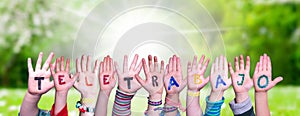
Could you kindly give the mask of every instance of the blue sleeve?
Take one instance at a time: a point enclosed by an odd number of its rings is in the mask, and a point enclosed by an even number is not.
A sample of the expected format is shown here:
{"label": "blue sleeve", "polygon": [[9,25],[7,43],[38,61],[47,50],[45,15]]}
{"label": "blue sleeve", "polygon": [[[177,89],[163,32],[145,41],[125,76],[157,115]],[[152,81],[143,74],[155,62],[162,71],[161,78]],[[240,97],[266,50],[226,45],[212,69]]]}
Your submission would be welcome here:
{"label": "blue sleeve", "polygon": [[206,107],[204,116],[220,116],[221,108],[221,107],[224,102],[224,97],[221,97],[223,98],[219,101],[213,102],[209,101],[209,96],[207,96],[206,99]]}

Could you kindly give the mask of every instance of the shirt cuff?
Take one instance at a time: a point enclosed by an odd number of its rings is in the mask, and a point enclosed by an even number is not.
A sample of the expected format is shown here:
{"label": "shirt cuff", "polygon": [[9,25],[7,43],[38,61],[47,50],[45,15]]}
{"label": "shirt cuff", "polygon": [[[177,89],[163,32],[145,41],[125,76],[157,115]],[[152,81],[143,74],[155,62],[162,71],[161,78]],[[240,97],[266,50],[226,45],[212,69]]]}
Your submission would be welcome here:
{"label": "shirt cuff", "polygon": [[232,100],[229,104],[235,116],[236,115],[242,114],[246,112],[252,108],[252,105],[250,97],[249,96],[246,100],[240,103],[235,103],[235,100]]}
{"label": "shirt cuff", "polygon": [[209,101],[209,96],[207,96],[206,99],[206,105],[207,103],[206,107],[205,114],[204,116],[220,116],[221,107],[224,102],[225,98],[223,96],[222,99],[219,101],[213,102]]}

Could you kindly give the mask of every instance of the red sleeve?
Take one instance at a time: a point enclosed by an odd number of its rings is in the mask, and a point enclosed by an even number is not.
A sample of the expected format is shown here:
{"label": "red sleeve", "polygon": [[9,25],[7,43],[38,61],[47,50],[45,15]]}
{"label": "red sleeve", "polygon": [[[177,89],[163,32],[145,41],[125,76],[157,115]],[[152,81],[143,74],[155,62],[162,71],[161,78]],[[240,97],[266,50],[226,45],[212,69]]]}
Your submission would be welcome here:
{"label": "red sleeve", "polygon": [[57,115],[55,115],[55,103],[54,105],[53,103],[52,108],[50,112],[50,115],[52,116],[68,116],[67,103],[65,106]]}

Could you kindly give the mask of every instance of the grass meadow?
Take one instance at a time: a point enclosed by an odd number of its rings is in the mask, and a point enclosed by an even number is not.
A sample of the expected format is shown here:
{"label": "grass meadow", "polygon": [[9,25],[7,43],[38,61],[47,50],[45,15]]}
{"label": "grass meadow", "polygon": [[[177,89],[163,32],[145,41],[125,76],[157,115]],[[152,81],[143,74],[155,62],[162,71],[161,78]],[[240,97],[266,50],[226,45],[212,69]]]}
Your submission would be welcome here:
{"label": "grass meadow", "polygon": [[[272,116],[292,116],[300,114],[300,110],[297,109],[300,108],[300,87],[294,86],[278,86],[270,90],[268,95],[269,101],[269,105],[271,112]],[[26,91],[26,89],[16,89],[0,88],[0,116],[14,116],[18,114],[22,101]],[[138,115],[142,116],[144,111],[147,107],[147,101],[146,94],[143,94],[144,90],[142,90],[133,98],[131,107],[132,111],[132,115]],[[78,111],[75,107],[75,103],[80,99],[80,95],[75,89],[71,89],[68,96],[68,108],[70,116],[74,116],[78,115]],[[233,89],[231,88],[225,92],[225,102],[222,107],[221,116],[229,116],[233,115],[231,110],[228,104],[234,97]],[[49,110],[54,102],[54,95],[55,91],[53,89],[47,93],[48,94],[43,95],[39,103],[39,108]],[[208,95],[210,90],[207,88],[203,88],[205,89],[201,90],[200,103],[204,112],[205,109],[205,103],[204,98]],[[111,94],[110,99],[108,106],[108,115],[111,115],[111,111],[113,103],[115,93],[114,90]],[[182,91],[181,97],[182,105],[185,106],[185,95]],[[249,92],[252,100],[254,106],[254,93],[253,89]],[[186,113],[181,112],[183,116]]]}

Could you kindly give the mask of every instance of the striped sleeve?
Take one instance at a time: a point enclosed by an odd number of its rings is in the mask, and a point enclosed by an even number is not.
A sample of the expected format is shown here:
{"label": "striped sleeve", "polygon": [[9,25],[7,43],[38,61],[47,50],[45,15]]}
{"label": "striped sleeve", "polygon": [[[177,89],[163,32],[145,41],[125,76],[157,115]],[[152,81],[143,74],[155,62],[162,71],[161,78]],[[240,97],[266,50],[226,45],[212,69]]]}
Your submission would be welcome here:
{"label": "striped sleeve", "polygon": [[206,107],[204,116],[220,116],[221,108],[221,107],[224,102],[224,97],[222,97],[222,100],[215,102],[213,102],[209,101],[209,97],[210,96],[206,97]]}

